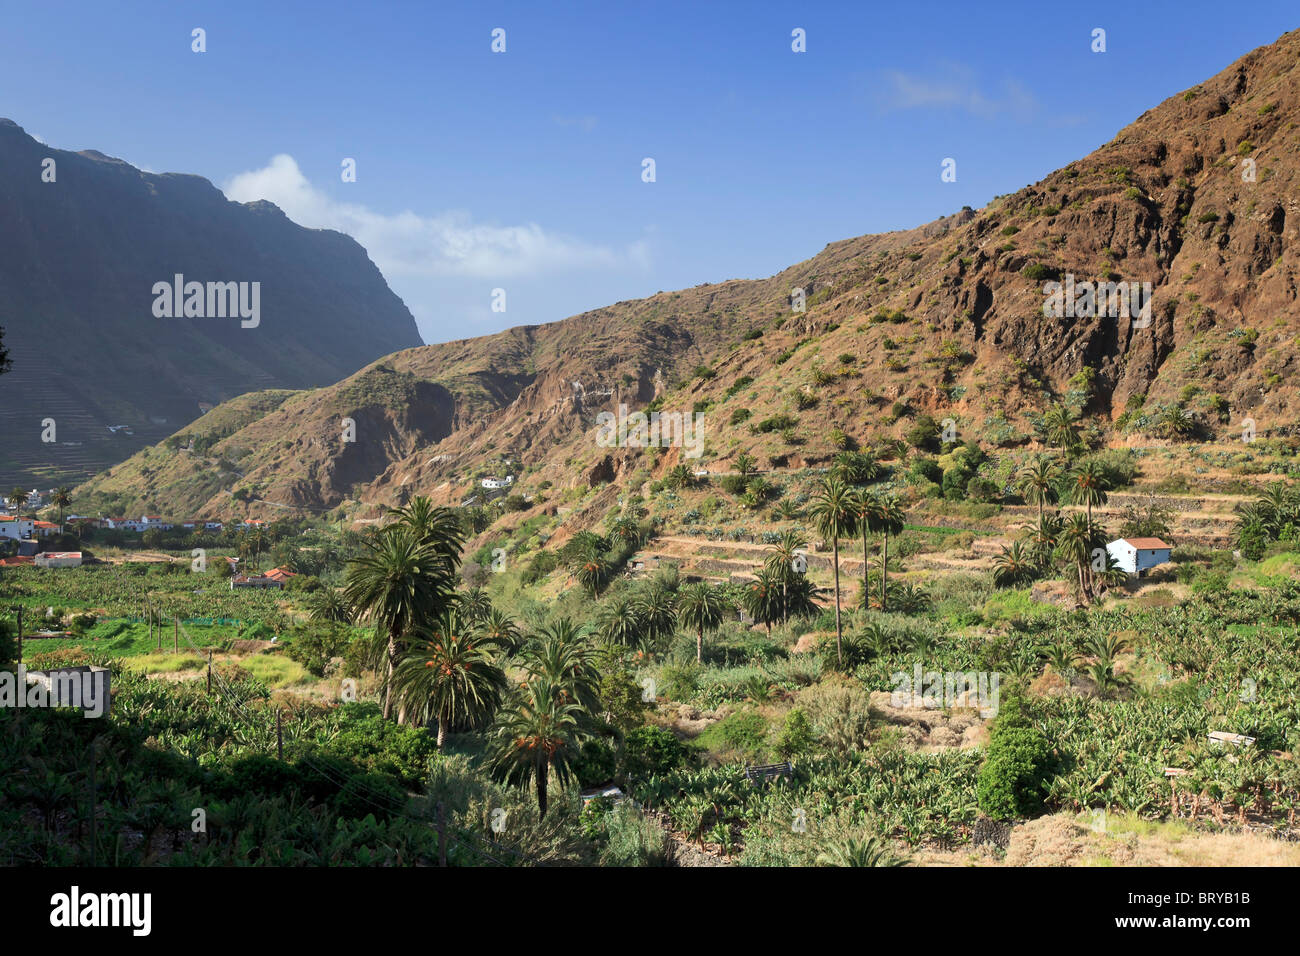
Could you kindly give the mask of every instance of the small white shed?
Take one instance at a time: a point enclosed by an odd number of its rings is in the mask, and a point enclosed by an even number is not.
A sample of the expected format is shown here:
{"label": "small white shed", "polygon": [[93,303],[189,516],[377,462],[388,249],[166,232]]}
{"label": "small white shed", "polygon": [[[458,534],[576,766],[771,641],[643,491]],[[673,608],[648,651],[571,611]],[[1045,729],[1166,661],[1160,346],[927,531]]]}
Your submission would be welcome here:
{"label": "small white shed", "polygon": [[1109,543],[1107,547],[1108,552],[1122,570],[1140,576],[1146,571],[1170,561],[1171,545],[1158,538],[1151,537],[1120,538]]}

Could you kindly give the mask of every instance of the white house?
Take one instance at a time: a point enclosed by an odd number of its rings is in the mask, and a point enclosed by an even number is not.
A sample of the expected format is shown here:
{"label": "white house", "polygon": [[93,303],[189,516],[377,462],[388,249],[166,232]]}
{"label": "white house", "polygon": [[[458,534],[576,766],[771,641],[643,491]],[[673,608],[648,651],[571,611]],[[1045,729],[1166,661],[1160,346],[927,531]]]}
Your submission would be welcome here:
{"label": "white house", "polygon": [[10,538],[16,540],[22,540],[30,538],[33,532],[35,523],[33,519],[7,515],[0,515],[0,537]]}
{"label": "white house", "polygon": [[36,566],[48,568],[69,567],[79,567],[82,563],[82,552],[44,552],[34,556],[33,562]]}
{"label": "white house", "polygon": [[509,475],[501,479],[494,477],[483,478],[480,483],[483,488],[488,489],[501,489],[510,487],[513,483],[514,479],[514,475]]}
{"label": "white house", "polygon": [[1145,572],[1159,565],[1170,561],[1171,546],[1159,538],[1149,537],[1119,538],[1107,545],[1108,552],[1122,570],[1140,576]]}

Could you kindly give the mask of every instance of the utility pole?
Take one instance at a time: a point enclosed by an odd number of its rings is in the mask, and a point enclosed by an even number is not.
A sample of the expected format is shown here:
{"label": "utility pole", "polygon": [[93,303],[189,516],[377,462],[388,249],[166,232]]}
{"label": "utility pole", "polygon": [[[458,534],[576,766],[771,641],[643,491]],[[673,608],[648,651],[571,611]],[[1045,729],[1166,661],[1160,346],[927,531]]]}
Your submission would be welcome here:
{"label": "utility pole", "polygon": [[283,710],[277,709],[276,716],[277,756],[280,761],[283,761],[283,744],[282,721]]}
{"label": "utility pole", "polygon": [[178,653],[179,649],[178,640],[178,619],[175,615],[173,619],[174,625],[174,653]]}
{"label": "utility pole", "polygon": [[210,696],[212,687],[212,652],[210,648],[208,655],[207,672],[207,692]]}
{"label": "utility pole", "polygon": [[23,608],[20,604],[17,609],[17,650],[18,664],[21,665],[23,660]]}

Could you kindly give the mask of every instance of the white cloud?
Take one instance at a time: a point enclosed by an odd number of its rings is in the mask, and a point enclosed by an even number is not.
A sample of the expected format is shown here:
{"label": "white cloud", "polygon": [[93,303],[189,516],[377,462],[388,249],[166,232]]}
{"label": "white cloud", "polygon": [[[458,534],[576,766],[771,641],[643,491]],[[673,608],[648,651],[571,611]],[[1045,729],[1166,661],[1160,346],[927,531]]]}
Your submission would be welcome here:
{"label": "white cloud", "polygon": [[227,182],[223,192],[238,203],[265,200],[275,203],[294,221],[306,227],[334,229],[352,236],[361,244],[386,276],[444,276],[501,279],[560,271],[576,271],[648,265],[648,248],[641,241],[621,250],[548,231],[535,223],[504,226],[475,223],[467,212],[445,212],[429,217],[409,211],[389,215],[372,211],[363,205],[339,201],[311,185],[291,155],[279,154],[264,168],[238,174]]}
{"label": "white cloud", "polygon": [[1022,84],[1012,79],[1004,80],[1000,96],[982,92],[972,71],[958,64],[945,64],[927,74],[910,74],[895,70],[885,72],[886,88],[876,97],[878,106],[885,111],[925,108],[958,108],[984,119],[1010,113],[1024,120],[1038,110],[1038,101]]}
{"label": "white cloud", "polygon": [[570,116],[557,115],[552,118],[555,124],[562,127],[577,127],[581,129],[585,132],[589,132],[595,129],[598,124],[598,118],[592,115]]}

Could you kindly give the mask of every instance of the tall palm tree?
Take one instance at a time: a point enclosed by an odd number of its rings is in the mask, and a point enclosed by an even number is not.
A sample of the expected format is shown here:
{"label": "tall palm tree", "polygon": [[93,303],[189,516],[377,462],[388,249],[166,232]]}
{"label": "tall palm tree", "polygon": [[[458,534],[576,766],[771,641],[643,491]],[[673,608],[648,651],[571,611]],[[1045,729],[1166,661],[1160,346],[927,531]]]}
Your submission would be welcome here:
{"label": "tall palm tree", "polygon": [[60,535],[64,532],[63,522],[64,516],[64,509],[71,505],[72,498],[70,489],[65,486],[60,486],[54,492],[51,498],[51,503],[57,507],[58,511],[58,520],[60,528]]}
{"label": "tall palm tree", "polygon": [[508,651],[513,652],[518,646],[520,642],[520,632],[518,627],[508,615],[493,607],[479,623],[479,627],[483,634]]}
{"label": "tall palm tree", "polygon": [[308,609],[310,620],[317,622],[325,622],[352,623],[352,612],[345,598],[335,587],[324,587],[311,596],[308,601]]}
{"label": "tall palm tree", "polygon": [[1042,421],[1042,428],[1049,442],[1061,448],[1070,454],[1078,450],[1082,443],[1076,425],[1077,417],[1073,410],[1061,403],[1054,403],[1044,414]]}
{"label": "tall palm tree", "polygon": [[447,610],[441,619],[428,626],[418,626],[393,676],[393,694],[404,713],[418,724],[437,721],[437,748],[442,749],[448,728],[465,723],[478,722],[491,717],[509,683],[497,660],[503,647],[486,634],[474,632],[470,623],[454,610]]}
{"label": "tall palm tree", "polygon": [[785,576],[771,568],[765,567],[760,569],[754,581],[746,585],[743,595],[743,606],[755,623],[763,624],[770,636],[773,622],[780,619],[787,609],[786,595],[788,588]]}
{"label": "tall palm tree", "polygon": [[434,505],[427,496],[418,496],[403,507],[389,510],[388,515],[395,520],[384,527],[384,531],[400,532],[404,529],[414,534],[417,542],[428,545],[449,561],[459,564],[466,537],[462,519],[454,509]]}
{"label": "tall palm tree", "polygon": [[782,587],[783,606],[782,615],[783,623],[788,621],[790,584],[797,573],[795,569],[795,562],[799,552],[806,548],[808,543],[802,532],[790,528],[781,533],[778,539],[771,547],[771,551],[765,561],[765,569],[779,575]]}
{"label": "tall palm tree", "polygon": [[584,632],[584,628],[567,618],[560,618],[539,629],[535,638],[525,648],[521,656],[523,666],[532,676],[549,684],[561,697],[561,701],[573,701],[581,705],[586,713],[594,713],[599,707],[598,689],[601,679],[593,648]]}
{"label": "tall palm tree", "polygon": [[1088,527],[1092,529],[1092,510],[1094,505],[1102,505],[1106,504],[1109,482],[1104,471],[1094,459],[1079,463],[1071,473],[1071,496],[1075,503],[1086,505]]}
{"label": "tall palm tree", "polygon": [[1042,569],[1050,564],[1064,522],[1058,511],[1042,516],[1037,523],[1028,523],[1022,530],[1022,535],[1028,543],[1029,554]]}
{"label": "tall palm tree", "polygon": [[391,530],[369,536],[362,541],[363,552],[349,564],[344,591],[345,600],[355,611],[358,619],[371,621],[375,626],[377,639],[385,643],[385,670],[383,716],[387,719],[392,715],[392,679],[406,640],[418,625],[438,618],[452,599],[454,583],[454,563],[407,529]]}
{"label": "tall palm tree", "polygon": [[1057,486],[1061,478],[1061,469],[1054,459],[1046,455],[1038,455],[1020,469],[1016,481],[1017,487],[1026,500],[1037,505],[1040,523],[1042,521],[1045,505],[1056,503],[1058,499]]}
{"label": "tall palm tree", "polygon": [[1058,539],[1057,550],[1063,559],[1076,565],[1081,596],[1086,602],[1091,595],[1087,574],[1095,542],[1094,536],[1085,516],[1076,513],[1071,515],[1065,520]]}
{"label": "tall palm tree", "polygon": [[535,784],[540,818],[545,819],[551,774],[563,785],[573,778],[573,764],[576,760],[584,737],[581,705],[572,701],[565,701],[560,692],[547,681],[535,678],[524,685],[505,709],[498,714],[496,731],[490,745],[488,765],[491,776],[498,781],[525,788]]}
{"label": "tall palm tree", "polygon": [[260,554],[266,543],[266,536],[263,529],[260,525],[254,527],[247,532],[247,539],[249,543],[250,550],[253,555],[253,567],[260,570]]}
{"label": "tall palm tree", "polygon": [[642,595],[636,599],[635,609],[642,622],[646,641],[653,642],[671,635],[676,631],[677,615],[677,595],[675,589],[661,579],[656,579]]}
{"label": "tall palm tree", "polygon": [[857,530],[852,491],[833,474],[822,478],[809,510],[809,515],[821,535],[832,539],[834,572],[837,657],[841,665],[843,660],[842,644],[841,602],[839,568],[839,541],[841,537],[854,534]]}
{"label": "tall palm tree", "polygon": [[862,541],[863,567],[863,605],[867,606],[866,596],[869,592],[869,546],[868,541],[869,533],[874,530],[874,516],[878,501],[875,496],[859,489],[852,489],[850,493],[851,505]]}
{"label": "tall palm tree", "polygon": [[605,641],[629,647],[634,647],[642,643],[645,637],[645,626],[639,603],[634,596],[624,593],[607,599],[598,609],[596,623],[600,635]]}
{"label": "tall palm tree", "polygon": [[721,625],[726,609],[726,602],[721,592],[705,582],[698,582],[682,588],[678,602],[678,612],[682,625],[697,632],[697,663],[702,663],[702,647],[705,630],[713,632]]}
{"label": "tall palm tree", "polygon": [[905,525],[905,515],[897,499],[891,496],[877,496],[868,510],[868,518],[872,530],[882,534],[882,558],[880,591],[882,612],[887,611],[887,571],[889,538],[891,534],[897,535],[901,533]]}

